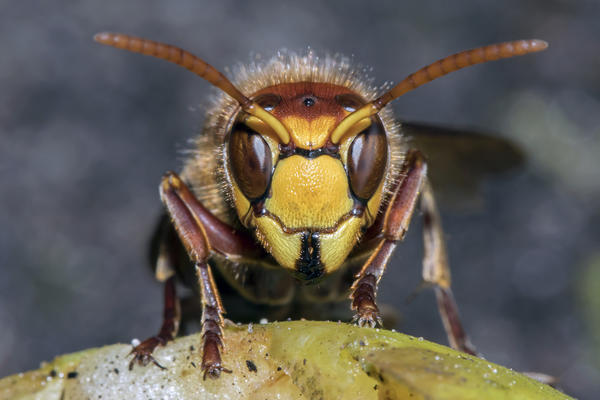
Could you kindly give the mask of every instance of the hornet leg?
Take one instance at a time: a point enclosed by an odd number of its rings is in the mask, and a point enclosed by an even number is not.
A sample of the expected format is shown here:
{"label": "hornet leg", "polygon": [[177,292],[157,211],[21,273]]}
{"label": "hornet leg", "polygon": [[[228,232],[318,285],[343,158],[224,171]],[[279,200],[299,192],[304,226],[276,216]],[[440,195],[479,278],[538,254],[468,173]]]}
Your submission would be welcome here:
{"label": "hornet leg", "polygon": [[403,180],[399,183],[384,215],[382,230],[377,246],[358,274],[351,288],[352,309],[356,311],[354,319],[360,326],[368,325],[372,327],[381,322],[376,301],[377,288],[386,266],[398,242],[402,240],[407,230],[421,190],[426,178],[427,166],[419,152],[410,150],[406,157],[401,176],[404,176]]}
{"label": "hornet leg", "polygon": [[160,186],[161,197],[181,242],[195,266],[202,299],[202,337],[203,343],[202,368],[205,379],[207,374],[212,378],[218,378],[222,372],[232,372],[222,366],[221,354],[223,346],[224,309],[212,275],[210,267],[207,262],[211,252],[216,252],[228,257],[238,259],[255,256],[261,251],[249,236],[235,230],[219,220],[208,211],[195,197],[180,178],[175,173],[169,172],[164,176]]}
{"label": "hornet leg", "polygon": [[424,245],[424,254],[422,274],[424,284],[434,286],[439,312],[451,347],[469,354],[477,355],[477,352],[463,328],[451,288],[450,272],[441,222],[431,187],[426,181],[421,198],[421,205],[424,221],[423,235]]}
{"label": "hornet leg", "polygon": [[158,334],[147,339],[142,342],[132,350],[133,357],[129,365],[129,369],[132,369],[135,363],[146,366],[150,361],[159,367],[163,368],[152,355],[155,348],[160,345],[165,345],[176,337],[178,331],[181,318],[180,305],[176,294],[175,279],[175,265],[177,257],[177,238],[172,229],[165,229],[165,224],[161,223],[159,234],[158,255],[155,264],[155,274],[158,281],[165,282],[164,293],[163,322]]}
{"label": "hornet leg", "polygon": [[427,180],[427,165],[419,151],[410,151],[407,155],[402,173],[403,179],[397,187],[383,219],[382,228],[382,237],[373,253],[356,277],[351,289],[352,309],[356,311],[354,319],[361,326],[368,325],[373,327],[380,322],[379,311],[375,302],[378,284],[390,257],[398,242],[402,240],[407,230],[419,196],[421,196],[421,206],[424,216],[424,256],[422,273],[424,284],[434,286],[439,310],[450,343],[453,348],[471,354],[477,353],[465,332],[460,321],[458,311],[450,286],[450,274],[440,219],[431,188]]}
{"label": "hornet leg", "polygon": [[180,319],[180,313],[179,302],[176,295],[174,277],[174,275],[165,281],[164,299],[163,322],[160,330],[158,334],[145,340],[135,347],[131,352],[134,356],[129,364],[130,371],[136,363],[146,366],[150,361],[161,368],[163,368],[152,355],[155,348],[160,345],[165,345],[169,341],[174,340],[178,331]]}

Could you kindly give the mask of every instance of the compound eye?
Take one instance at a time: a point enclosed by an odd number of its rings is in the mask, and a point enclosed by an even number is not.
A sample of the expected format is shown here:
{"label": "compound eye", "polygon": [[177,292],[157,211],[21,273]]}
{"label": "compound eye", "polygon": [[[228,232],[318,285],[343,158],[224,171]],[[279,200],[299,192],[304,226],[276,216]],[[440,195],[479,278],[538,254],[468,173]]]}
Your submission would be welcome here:
{"label": "compound eye", "polygon": [[386,169],[388,156],[387,140],[384,128],[379,118],[375,116],[372,119],[372,124],[366,129],[356,136],[349,149],[347,166],[351,189],[355,197],[363,201],[368,201],[373,195],[379,186],[383,178]]}
{"label": "compound eye", "polygon": [[242,192],[250,201],[263,197],[268,188],[270,182],[272,169],[272,157],[270,148],[261,135],[238,122],[233,128],[229,143],[229,157],[232,175],[235,181]]}

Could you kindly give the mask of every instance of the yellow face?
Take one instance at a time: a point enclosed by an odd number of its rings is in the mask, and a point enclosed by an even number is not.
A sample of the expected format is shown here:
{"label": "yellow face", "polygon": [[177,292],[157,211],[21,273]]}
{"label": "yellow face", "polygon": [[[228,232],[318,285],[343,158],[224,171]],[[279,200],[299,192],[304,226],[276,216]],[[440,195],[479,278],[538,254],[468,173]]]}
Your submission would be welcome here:
{"label": "yellow face", "polygon": [[248,228],[254,230],[256,237],[281,266],[291,271],[301,280],[315,280],[336,270],[342,265],[366,228],[373,224],[381,204],[385,176],[389,162],[387,137],[378,115],[361,121],[347,131],[336,146],[331,142],[330,135],[343,118],[365,102],[348,89],[330,84],[305,82],[284,84],[264,89],[254,95],[255,101],[277,118],[286,127],[291,139],[287,145],[282,144],[275,133],[265,124],[238,116],[231,129],[226,154],[226,171],[233,188],[232,193],[239,220]]}

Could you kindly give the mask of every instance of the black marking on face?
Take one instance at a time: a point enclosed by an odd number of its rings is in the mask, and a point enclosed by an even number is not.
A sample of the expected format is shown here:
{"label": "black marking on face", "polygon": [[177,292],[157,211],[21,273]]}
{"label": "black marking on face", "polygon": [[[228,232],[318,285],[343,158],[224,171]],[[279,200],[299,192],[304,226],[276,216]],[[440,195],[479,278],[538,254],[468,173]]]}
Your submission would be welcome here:
{"label": "black marking on face", "polygon": [[336,146],[327,146],[316,149],[308,150],[309,149],[296,148],[284,149],[287,151],[280,151],[279,159],[284,159],[294,155],[299,155],[309,159],[313,159],[323,155],[327,155],[332,157],[336,159],[340,159],[339,148]]}
{"label": "black marking on face", "polygon": [[305,232],[302,236],[302,240],[300,256],[296,263],[296,274],[298,278],[304,281],[311,281],[323,276],[324,268],[320,258],[320,240],[318,232]]}

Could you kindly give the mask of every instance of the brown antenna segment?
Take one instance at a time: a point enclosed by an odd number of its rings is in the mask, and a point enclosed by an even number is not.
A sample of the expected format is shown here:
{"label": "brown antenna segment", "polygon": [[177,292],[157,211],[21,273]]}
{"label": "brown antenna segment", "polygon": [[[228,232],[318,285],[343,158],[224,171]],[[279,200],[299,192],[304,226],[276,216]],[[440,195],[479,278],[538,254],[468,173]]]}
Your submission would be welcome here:
{"label": "brown antenna segment", "polygon": [[99,43],[165,60],[184,67],[193,72],[216,87],[222,90],[233,98],[238,101],[244,111],[260,119],[272,128],[284,144],[290,143],[290,136],[286,129],[280,121],[257,104],[252,101],[239,91],[228,78],[208,63],[187,51],[175,46],[150,40],[117,33],[102,32],[95,35],[93,39]]}
{"label": "brown antenna segment", "polygon": [[460,52],[439,60],[411,74],[386,93],[349,115],[336,127],[331,136],[332,143],[338,143],[348,129],[359,121],[376,113],[391,101],[424,84],[450,73],[473,65],[505,58],[523,55],[544,50],[548,47],[548,43],[542,40],[533,39],[529,40],[521,40],[494,44]]}

